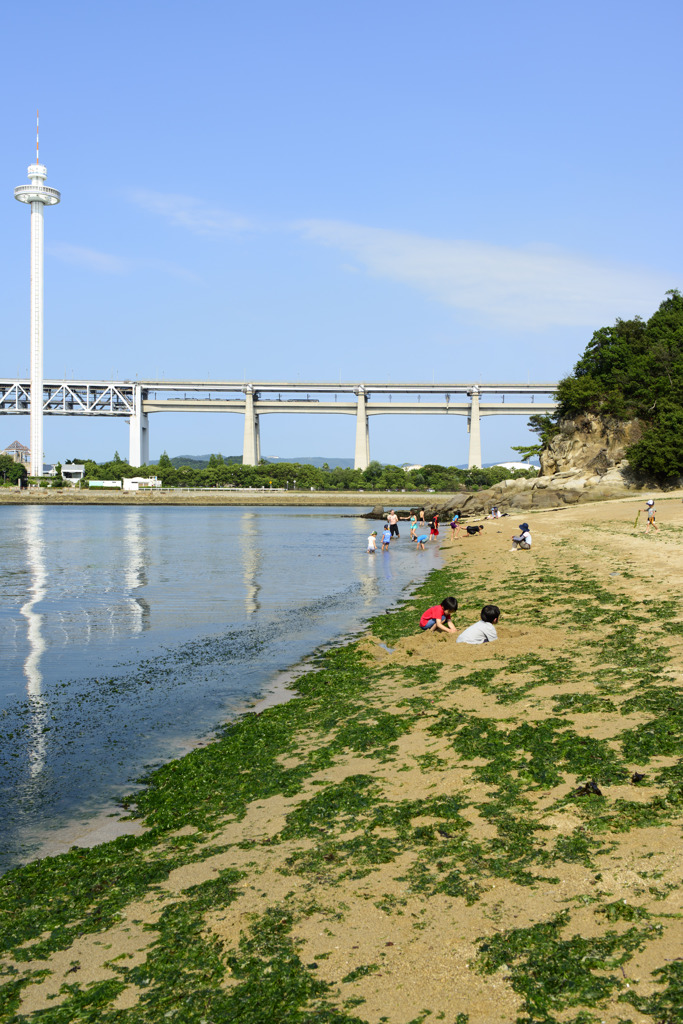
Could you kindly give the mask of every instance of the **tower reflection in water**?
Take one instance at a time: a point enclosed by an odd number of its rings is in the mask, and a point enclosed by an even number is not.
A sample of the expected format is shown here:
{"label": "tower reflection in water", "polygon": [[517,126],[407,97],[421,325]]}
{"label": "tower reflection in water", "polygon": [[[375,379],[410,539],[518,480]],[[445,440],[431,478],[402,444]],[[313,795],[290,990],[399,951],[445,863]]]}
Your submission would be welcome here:
{"label": "tower reflection in water", "polygon": [[[25,549],[26,585],[25,599],[19,610],[26,622],[26,655],[23,664],[30,727],[28,731],[27,758],[29,778],[36,780],[45,770],[47,753],[48,695],[45,691],[45,656],[99,638],[110,640],[141,633],[151,628],[151,609],[148,600],[136,592],[147,586],[148,526],[144,510],[128,509],[116,521],[122,525],[119,550],[124,557],[110,561],[109,556],[97,565],[97,575],[92,575],[92,562],[98,563],[95,554],[80,537],[53,530],[46,519],[54,510],[33,507],[22,510],[22,535]],[[61,606],[64,595],[78,600]],[[100,535],[95,542],[98,547],[107,542]],[[91,563],[86,570],[84,562]]]}
{"label": "tower reflection in water", "polygon": [[260,577],[262,569],[263,543],[260,533],[261,518],[256,512],[246,511],[241,515],[241,524],[240,541],[242,545],[241,555],[244,589],[245,608],[247,616],[255,615],[261,608],[259,597],[261,589]]}
{"label": "tower reflection in water", "polygon": [[27,508],[25,512],[25,528],[28,581],[27,599],[19,610],[27,622],[27,654],[23,668],[26,684],[31,723],[28,744],[28,758],[30,777],[34,778],[42,773],[45,765],[46,745],[45,732],[47,713],[43,695],[43,677],[41,669],[41,660],[46,648],[43,629],[44,614],[36,609],[45,596],[47,587],[47,573],[45,553],[44,524],[45,508]]}
{"label": "tower reflection in water", "polygon": [[127,509],[124,522],[124,542],[127,558],[123,572],[123,578],[130,592],[126,599],[130,614],[130,630],[135,633],[150,629],[151,623],[151,607],[144,597],[134,595],[136,590],[147,585],[148,531],[147,517],[142,509]]}

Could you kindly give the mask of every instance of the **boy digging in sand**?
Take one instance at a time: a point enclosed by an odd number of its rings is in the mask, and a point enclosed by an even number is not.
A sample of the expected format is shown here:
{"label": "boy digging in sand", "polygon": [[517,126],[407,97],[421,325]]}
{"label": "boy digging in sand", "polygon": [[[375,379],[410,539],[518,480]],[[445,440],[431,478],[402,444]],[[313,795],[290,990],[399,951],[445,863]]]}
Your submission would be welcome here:
{"label": "boy digging in sand", "polygon": [[451,596],[442,600],[441,604],[429,608],[421,615],[420,622],[420,628],[424,631],[439,631],[453,633],[457,632],[451,620],[451,614],[457,611],[458,605],[457,599]]}

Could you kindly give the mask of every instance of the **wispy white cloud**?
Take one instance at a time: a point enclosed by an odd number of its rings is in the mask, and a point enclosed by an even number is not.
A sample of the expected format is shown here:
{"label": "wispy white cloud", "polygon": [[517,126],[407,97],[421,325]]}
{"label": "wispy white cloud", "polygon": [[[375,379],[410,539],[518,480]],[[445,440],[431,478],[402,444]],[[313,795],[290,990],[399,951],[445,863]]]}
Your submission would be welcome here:
{"label": "wispy white cloud", "polygon": [[117,275],[124,275],[147,270],[157,271],[177,278],[195,282],[201,279],[195,273],[164,260],[153,258],[116,256],[86,247],[57,242],[50,244],[48,250],[51,255],[65,262],[101,273]]}
{"label": "wispy white cloud", "polygon": [[553,326],[597,326],[614,320],[617,316],[648,315],[661,301],[667,288],[673,287],[671,278],[653,272],[608,265],[548,246],[538,246],[516,249],[465,240],[445,240],[336,221],[306,220],[294,226],[308,240],[352,254],[369,274],[405,283],[448,305],[481,317],[491,322],[524,329],[541,329]]}
{"label": "wispy white cloud", "polygon": [[191,196],[168,194],[145,190],[136,190],[129,193],[129,198],[135,203],[149,212],[163,217],[173,225],[186,228],[196,234],[208,236],[222,236],[237,233],[252,226],[249,221],[217,206]]}
{"label": "wispy white cloud", "polygon": [[121,275],[129,273],[132,268],[131,261],[85,247],[64,243],[50,243],[49,250],[50,254],[65,262],[104,273]]}

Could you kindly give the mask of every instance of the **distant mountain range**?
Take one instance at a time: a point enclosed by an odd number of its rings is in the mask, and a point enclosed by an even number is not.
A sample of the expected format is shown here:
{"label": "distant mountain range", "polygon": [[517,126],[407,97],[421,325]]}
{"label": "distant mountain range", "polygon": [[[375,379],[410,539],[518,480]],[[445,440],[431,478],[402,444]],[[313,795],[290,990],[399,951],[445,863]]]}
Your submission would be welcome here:
{"label": "distant mountain range", "polygon": [[[337,467],[344,468],[353,468],[354,460],[349,458],[321,457],[288,457],[262,456],[265,462],[271,464],[281,463],[310,465],[320,468],[327,464],[331,470]],[[174,467],[188,466],[194,469],[203,469],[209,465],[210,455],[186,455],[174,456],[170,460]],[[222,456],[225,464],[241,464],[242,456],[232,455],[234,456]],[[485,463],[484,469],[499,464],[495,462]],[[457,469],[467,469],[467,464],[460,464]],[[534,468],[534,462],[532,464],[523,468]],[[151,465],[156,464],[159,460],[155,460]],[[519,462],[514,465],[521,465]]]}
{"label": "distant mountain range", "polygon": [[[262,457],[265,462],[270,464],[283,463],[288,463],[310,465],[321,468],[326,464],[332,469],[337,467],[346,468],[353,468],[354,460],[349,458],[317,457],[280,457],[264,455]],[[209,465],[210,455],[183,455],[171,457],[170,461],[174,467],[189,466],[194,469],[200,469],[205,468]],[[224,462],[228,464],[241,464],[242,456],[223,456]],[[149,464],[156,464],[159,460],[155,460]]]}

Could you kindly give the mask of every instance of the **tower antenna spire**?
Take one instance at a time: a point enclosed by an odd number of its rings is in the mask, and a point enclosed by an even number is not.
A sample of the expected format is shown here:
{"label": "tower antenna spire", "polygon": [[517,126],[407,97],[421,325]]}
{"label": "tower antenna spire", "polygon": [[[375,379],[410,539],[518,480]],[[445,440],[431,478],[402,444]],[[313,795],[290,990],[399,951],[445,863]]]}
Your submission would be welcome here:
{"label": "tower antenna spire", "polygon": [[37,110],[36,119],[36,164],[39,164],[39,110]]}

